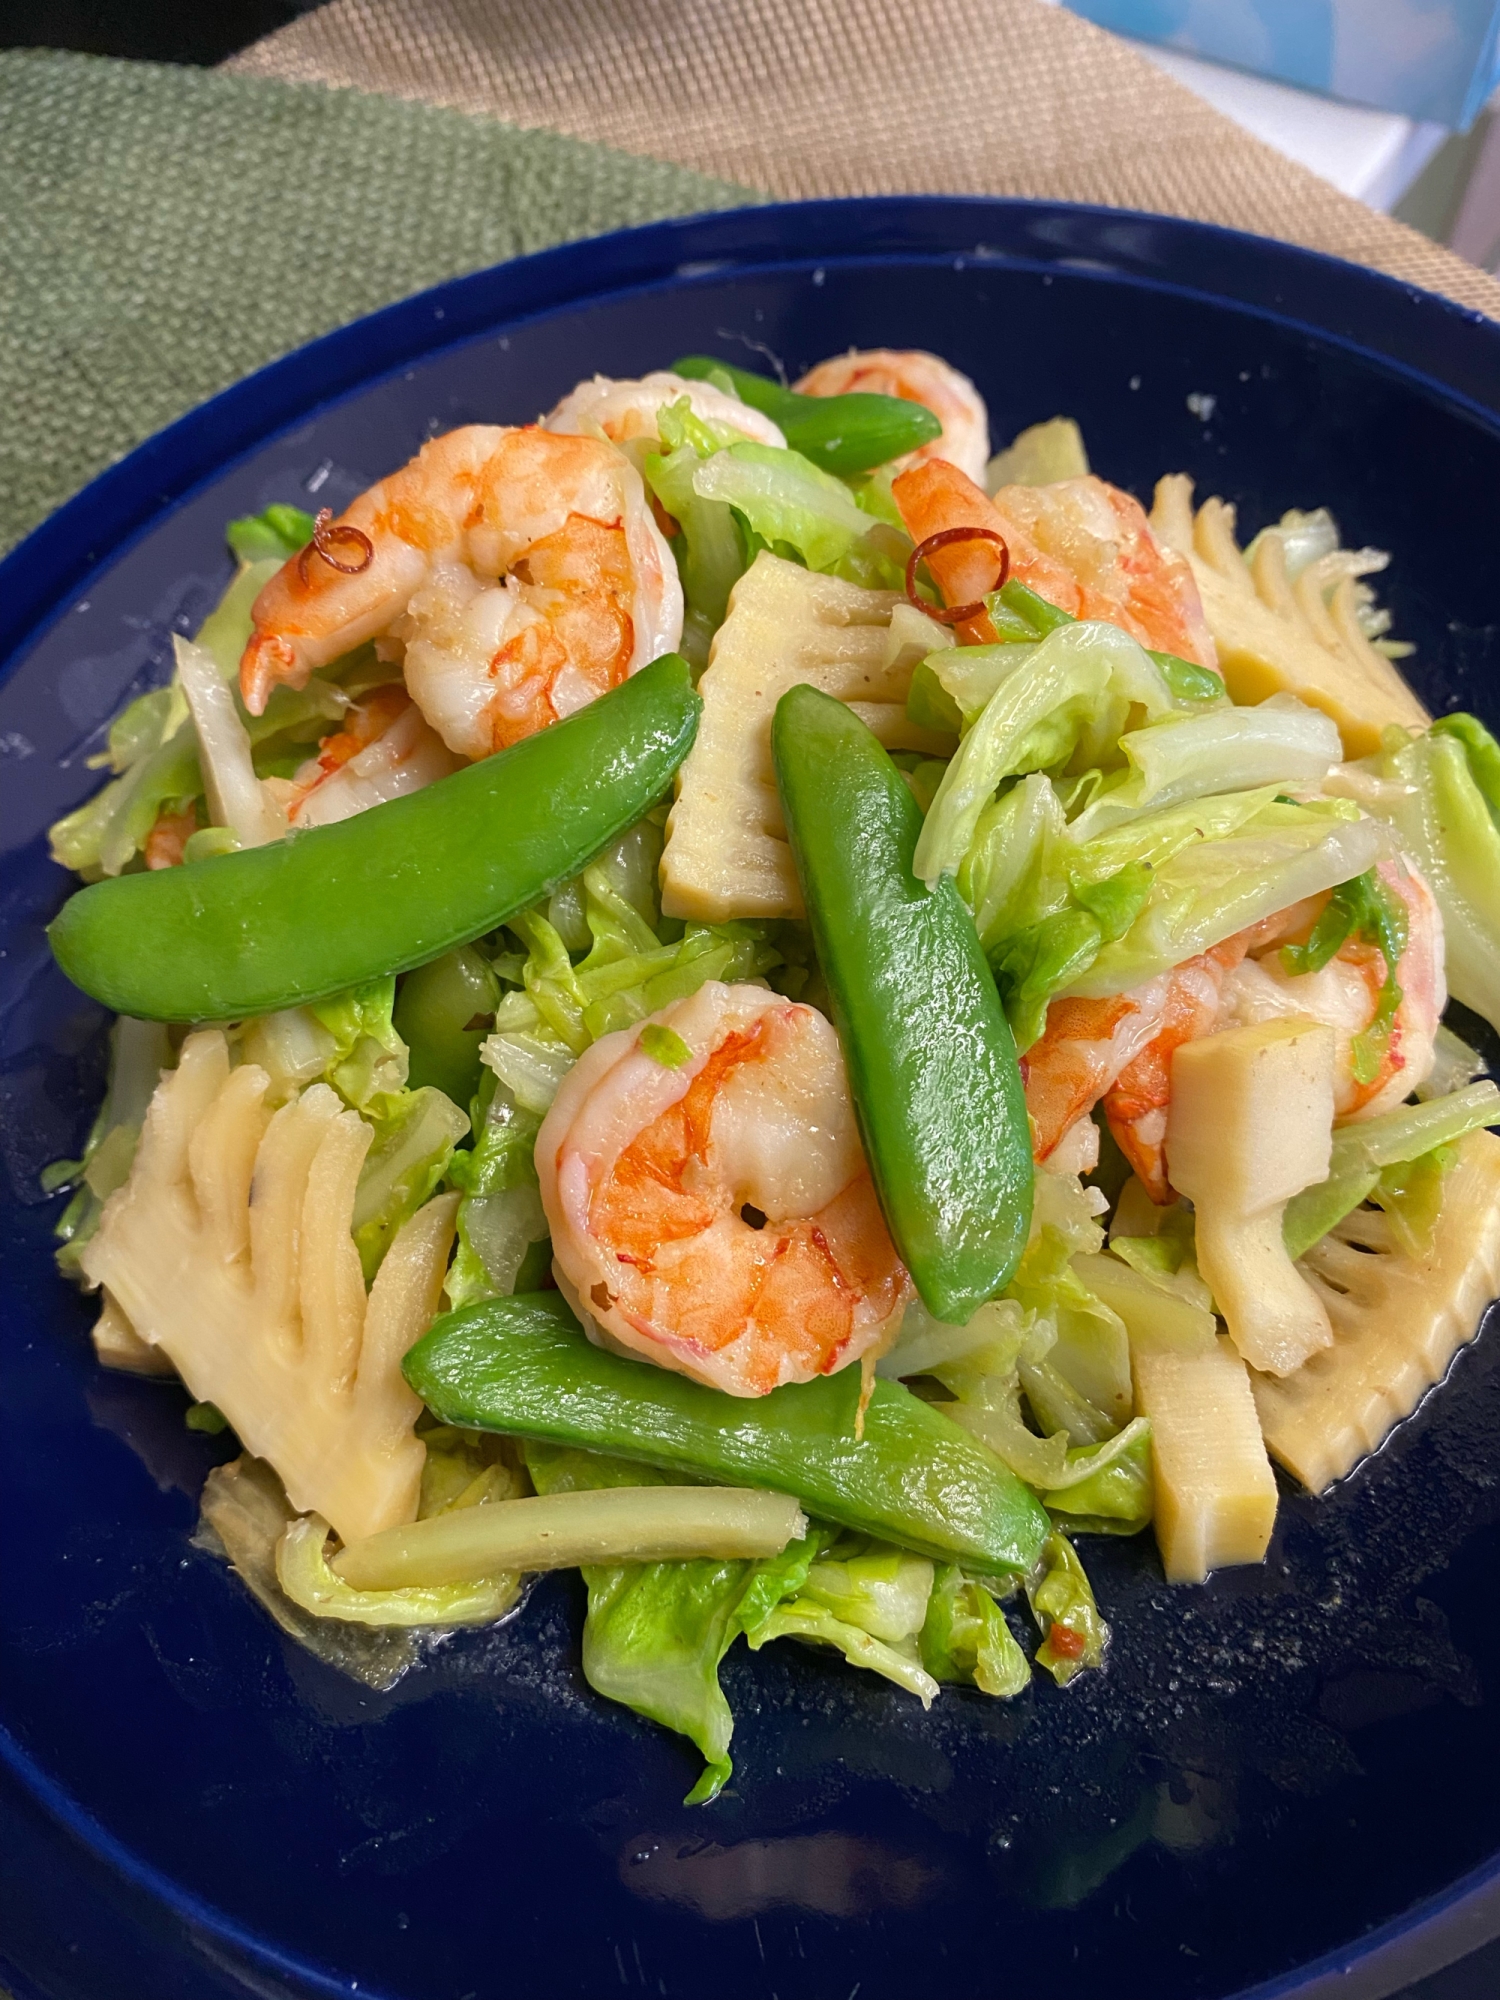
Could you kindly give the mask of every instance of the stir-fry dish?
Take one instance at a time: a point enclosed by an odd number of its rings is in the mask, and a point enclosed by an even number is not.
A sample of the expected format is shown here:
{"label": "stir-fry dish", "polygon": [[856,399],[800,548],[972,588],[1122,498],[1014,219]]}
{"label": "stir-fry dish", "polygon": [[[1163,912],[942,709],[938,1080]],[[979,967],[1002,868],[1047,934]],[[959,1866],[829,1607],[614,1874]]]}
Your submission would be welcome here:
{"label": "stir-fry dish", "polygon": [[1350,1473],[1440,1380],[1500,1284],[1500,1090],[1443,1015],[1449,995],[1500,1030],[1500,745],[1474,717],[1424,712],[1367,580],[1388,557],[1344,546],[1327,511],[1290,512],[1240,547],[1233,507],[1167,475],[1150,509],[1091,471],[1074,421],[1034,424],[995,456],[975,386],[934,355],[877,351],[828,359],[791,388],[699,356],[638,381],[585,381],[537,423],[443,434],[337,514],[276,504],[227,528],[238,572],[173,673],[112,724],[104,789],[51,829],[56,860],[85,877],[50,931],[62,970],[116,1015],[110,1088],[81,1160],[59,1163],[61,1266],[98,1297],[98,1359],[186,1385],[189,1424],[240,1444],[207,1478],[200,1533],[298,1639],[380,1686],[450,1631],[511,1616],[529,1575],[578,1566],[588,1595],[582,1667],[593,1688],[692,1739],[708,1800],[731,1774],[723,1655],[786,1637],[833,1650],[928,1705],[951,1683],[999,1700],[1103,1666],[1108,1638],[1079,1546],[1151,1528],[1170,1583],[1265,1558],[1284,1472],[1316,1494]]}

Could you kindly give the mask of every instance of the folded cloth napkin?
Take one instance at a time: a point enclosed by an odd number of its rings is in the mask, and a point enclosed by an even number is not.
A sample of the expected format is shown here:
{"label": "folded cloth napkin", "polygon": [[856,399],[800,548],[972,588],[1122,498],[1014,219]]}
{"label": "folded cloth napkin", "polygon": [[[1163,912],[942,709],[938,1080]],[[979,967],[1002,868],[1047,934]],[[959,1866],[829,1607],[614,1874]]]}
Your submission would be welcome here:
{"label": "folded cloth napkin", "polygon": [[387,98],[50,52],[0,52],[0,502],[0,553],[111,461],[197,402],[272,358],[347,320],[436,281],[570,238],[757,198],[718,179],[566,138]]}
{"label": "folded cloth napkin", "polygon": [[1500,283],[1401,225],[1367,208],[1247,134],[1115,37],[1042,0],[565,0],[333,0],[233,59],[235,71],[377,90],[492,114],[697,168],[786,197],[920,191],[1037,196],[1167,212],[1273,236],[1369,264],[1500,318]]}

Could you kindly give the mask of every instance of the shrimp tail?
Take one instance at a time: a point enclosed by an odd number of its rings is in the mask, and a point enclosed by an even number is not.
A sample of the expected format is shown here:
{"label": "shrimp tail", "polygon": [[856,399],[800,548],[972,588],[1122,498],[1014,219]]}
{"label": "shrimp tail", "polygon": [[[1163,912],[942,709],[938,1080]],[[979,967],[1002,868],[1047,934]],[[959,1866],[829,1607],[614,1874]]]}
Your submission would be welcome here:
{"label": "shrimp tail", "polygon": [[257,630],[253,634],[240,663],[240,690],[246,708],[253,717],[263,714],[271,694],[278,684],[300,689],[310,677],[311,665],[299,662],[295,651],[286,639],[275,634]]}

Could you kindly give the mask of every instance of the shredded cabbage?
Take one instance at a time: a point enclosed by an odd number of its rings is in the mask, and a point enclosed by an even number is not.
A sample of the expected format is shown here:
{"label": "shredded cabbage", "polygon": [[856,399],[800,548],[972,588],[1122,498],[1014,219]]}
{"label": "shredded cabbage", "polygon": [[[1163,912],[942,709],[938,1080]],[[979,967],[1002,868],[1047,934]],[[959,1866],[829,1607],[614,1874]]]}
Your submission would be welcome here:
{"label": "shredded cabbage", "polygon": [[1288,696],[1278,695],[1253,708],[1217,707],[1205,713],[1172,718],[1122,735],[1118,744],[1130,767],[1128,774],[1101,792],[1070,826],[1071,837],[1081,842],[1167,807],[1214,794],[1239,792],[1270,784],[1297,785],[1320,782],[1342,755],[1338,729],[1328,717]]}
{"label": "shredded cabbage", "polygon": [[203,791],[196,735],[180,690],[175,686],[150,693],[126,711],[111,731],[109,762],[121,774],[48,830],[52,860],[91,879],[120,874],[143,847],[161,812],[183,812]]}
{"label": "shredded cabbage", "polygon": [[730,590],[763,547],[810,568],[870,587],[899,588],[905,552],[910,546],[886,487],[869,480],[857,498],[848,485],[793,450],[752,442],[725,425],[700,419],[684,398],[658,412],[658,431],[665,450],[645,456],[642,470],[649,488],[677,529],[673,542],[686,602],[683,650],[697,667],[707,662],[709,641],[726,614]]}
{"label": "shredded cabbage", "polygon": [[[1410,1235],[1422,1231],[1443,1173],[1453,1160],[1448,1150],[1470,1131],[1500,1123],[1500,1088],[1486,1080],[1444,1096],[1402,1106],[1375,1118],[1346,1124],[1334,1133],[1328,1178],[1291,1198],[1284,1213],[1283,1237],[1290,1255],[1300,1257],[1366,1199],[1373,1198],[1403,1219]],[[1421,1165],[1422,1172],[1394,1172]]]}
{"label": "shredded cabbage", "polygon": [[973,1685],[987,1695],[1010,1699],[1030,1685],[1031,1669],[1000,1604],[983,1582],[966,1577],[956,1565],[942,1565],[936,1570],[925,1621],[918,1639],[923,1668],[935,1681]]}
{"label": "shredded cabbage", "polygon": [[179,664],[169,685],[138,696],[111,725],[106,753],[90,762],[113,772],[113,782],[49,829],[53,859],[90,879],[118,874],[135,864],[161,814],[184,815],[204,798],[206,772],[235,804],[225,815],[232,831],[200,827],[189,850],[191,859],[247,842],[243,821],[251,826],[251,840],[280,833],[273,808],[263,822],[256,781],[270,775],[288,777],[359,692],[400,677],[399,667],[378,661],[366,646],[312,677],[304,689],[276,688],[261,717],[248,717],[235,686],[239,661],[251,633],[253,600],[272,575],[312,537],[312,518],[296,508],[274,505],[264,513],[229,523],[227,538],[240,566],[219,602],[203,623],[188,657],[203,670],[197,675],[199,727],[190,715],[180,663],[184,640],[176,640]]}
{"label": "shredded cabbage", "polygon": [[105,1201],[129,1176],[148,1105],[163,1072],[175,1059],[166,1025],[122,1016],[112,1025],[110,1073],[106,1096],[90,1130],[81,1159],[54,1162],[41,1177],[43,1189],[49,1194],[74,1185],[76,1190],[53,1231],[61,1245],[56,1260],[64,1274],[77,1276],[79,1256],[97,1228]]}
{"label": "shredded cabbage", "polygon": [[[806,1538],[764,1562],[702,1560],[590,1566],[582,1571],[590,1602],[583,1637],[583,1672],[595,1690],[689,1737],[703,1755],[706,1768],[686,1803],[711,1801],[732,1773],[728,1751],[734,1720],[719,1683],[718,1666],[748,1616],[761,1624],[783,1597],[797,1594],[816,1555],[834,1539],[834,1529],[814,1527]],[[612,1457],[527,1440],[523,1451],[535,1489],[544,1494],[600,1487],[675,1483],[659,1470]]]}
{"label": "shredded cabbage", "polygon": [[1477,773],[1488,775],[1492,767],[1477,724],[1463,731],[1452,725],[1471,718],[1446,717],[1429,732],[1413,736],[1393,727],[1374,766],[1377,774],[1406,788],[1377,808],[1398,831],[1402,848],[1416,862],[1443,914],[1447,982],[1452,995],[1500,1030],[1500,827],[1496,817],[1500,799],[1491,800]]}
{"label": "shredded cabbage", "polygon": [[1037,1571],[1025,1585],[1032,1610],[1046,1637],[1035,1655],[1036,1664],[1046,1667],[1063,1686],[1081,1671],[1101,1666],[1109,1638],[1109,1628],[1101,1618],[1086,1573],[1067,1535],[1059,1531],[1047,1539]]}
{"label": "shredded cabbage", "polygon": [[676,942],[664,942],[626,888],[632,885],[640,892],[635,853],[619,843],[583,872],[583,918],[592,944],[576,966],[558,929],[539,909],[520,914],[509,926],[527,947],[520,990],[504,995],[497,1010],[495,1031],[482,1046],[482,1057],[522,1110],[540,1118],[549,1106],[563,1077],[583,1050],[602,1035],[633,1024],[712,979],[732,981],[761,976],[780,960],[763,924],[689,925]]}
{"label": "shredded cabbage", "polygon": [[[1134,1532],[1150,1519],[1148,1427],[1133,1420],[1128,1336],[1120,1318],[1094,1295],[1073,1267],[1072,1258],[1097,1253],[1104,1239],[1096,1216],[1102,1200],[1071,1176],[1037,1173],[1032,1231],[1014,1279],[1002,1297],[980,1308],[962,1328],[936,1321],[918,1301],[908,1306],[896,1341],[878,1364],[878,1373],[897,1378],[930,1376],[951,1395],[943,1412],[983,1442],[1051,1505],[1106,1523],[1106,1532]],[[1027,1409],[1041,1433],[1027,1422]]]}
{"label": "shredded cabbage", "polygon": [[1232,836],[1187,845],[1156,868],[1152,891],[1139,916],[1122,937],[1104,944],[1089,968],[1060,985],[1062,993],[1101,997],[1132,989],[1301,899],[1363,875],[1392,850],[1388,830],[1343,800],[1316,800],[1302,804],[1274,802],[1264,806]]}
{"label": "shredded cabbage", "polygon": [[452,1627],[494,1624],[515,1606],[523,1581],[519,1574],[501,1574],[479,1580],[439,1585],[413,1585],[381,1590],[361,1590],[346,1584],[332,1569],[327,1556],[328,1524],[316,1514],[290,1521],[275,1548],[276,1577],[287,1599],[314,1617],[342,1620],[369,1627]]}
{"label": "shredded cabbage", "polygon": [[[1119,627],[1094,621],[1061,624],[1037,645],[988,647],[982,672],[996,675],[996,684],[963,737],[926,820],[914,862],[916,874],[928,882],[957,873],[973,841],[984,809],[1004,779],[1033,771],[1060,770],[1071,761],[1081,770],[1119,756],[1118,741],[1133,711],[1140,711],[1148,722],[1177,713],[1179,706],[1157,664]],[[954,665],[968,648],[935,654],[926,664],[962,713],[962,701],[976,698],[982,687]]]}

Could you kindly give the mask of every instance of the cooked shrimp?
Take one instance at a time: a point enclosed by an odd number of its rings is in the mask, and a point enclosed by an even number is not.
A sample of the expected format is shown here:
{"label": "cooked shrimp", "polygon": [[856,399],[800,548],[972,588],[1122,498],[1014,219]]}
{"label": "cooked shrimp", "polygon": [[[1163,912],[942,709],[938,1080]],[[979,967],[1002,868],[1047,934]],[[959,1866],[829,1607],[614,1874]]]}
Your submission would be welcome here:
{"label": "cooked shrimp", "polygon": [[433,440],[405,467],[362,494],[317,543],[286,564],[255,599],[253,633],[240,665],[246,707],[259,714],[277,683],[302,686],[313,671],[367,640],[392,638],[420,646],[425,626],[414,599],[435,584],[445,607],[453,578],[504,584],[483,592],[485,613],[472,622],[488,647],[438,645],[410,665],[406,682],[416,704],[453,753],[470,758],[485,756],[600,694],[679,642],[684,605],[675,562],[652,517],[639,474],[620,451],[601,439],[562,436],[539,430],[469,426]]}
{"label": "cooked shrimp", "polygon": [[750,441],[784,448],[785,435],[769,418],[708,382],[687,379],[668,371],[656,371],[636,380],[616,380],[598,375],[572,389],[542,421],[544,429],[562,434],[602,435],[620,445],[639,438],[657,440],[659,410],[685,397],[695,415],[703,421],[732,428]]}
{"label": "cooked shrimp", "polygon": [[1397,1106],[1431,1073],[1436,1032],[1446,1000],[1442,918],[1429,888],[1411,864],[1399,859],[1379,864],[1381,880],[1403,901],[1407,915],[1407,941],[1395,972],[1402,996],[1375,1075],[1363,1083],[1355,1076],[1353,1043],[1372,1025],[1387,974],[1386,960],[1375,945],[1351,939],[1320,971],[1293,975],[1284,970],[1278,952],[1245,960],[1226,986],[1223,1027],[1291,1015],[1312,1017],[1334,1028],[1336,1041],[1335,1111],[1341,1121],[1370,1117]]}
{"label": "cooked shrimp", "polygon": [[990,453],[987,409],[972,381],[939,357],[922,351],[853,350],[815,365],[794,387],[798,393],[823,397],[855,392],[883,394],[923,404],[943,425],[942,435],[896,463],[903,467],[936,460],[949,462],[976,481],[982,481]]}
{"label": "cooked shrimp", "polygon": [[290,825],[297,827],[332,824],[393,798],[414,792],[459,768],[460,760],[451,753],[401,686],[392,684],[381,687],[350,709],[341,730],[322,739],[317,756],[307,761],[285,786],[276,788]]}
{"label": "cooked shrimp", "polygon": [[1170,1095],[1172,1055],[1183,1043],[1227,1027],[1284,1016],[1318,1020],[1334,1028],[1336,1039],[1335,1112],[1341,1120],[1372,1116],[1397,1104],[1427,1078],[1432,1066],[1436,1031],[1446,999],[1441,918],[1427,885],[1404,860],[1380,865],[1381,876],[1407,907],[1408,939],[1396,970],[1402,997],[1375,1076],[1362,1083],[1355,1073],[1355,1040],[1372,1026],[1386,976],[1385,959],[1376,947],[1353,938],[1318,973],[1290,974],[1282,967],[1280,945],[1306,936],[1327,897],[1308,899],[1129,993],[1098,999],[1063,999],[1050,1006],[1045,1033],[1025,1057],[1026,1094],[1036,1157],[1044,1163],[1096,1103],[1102,1105],[1114,1137],[1155,1202],[1172,1199],[1163,1151]]}
{"label": "cooked shrimp", "polygon": [[1246,942],[1243,936],[1230,939],[1176,969],[1163,980],[1155,1034],[1102,1094],[1102,1102],[1112,1135],[1155,1202],[1165,1203],[1172,1199],[1164,1155],[1173,1055],[1181,1045],[1213,1032],[1223,1021],[1225,982],[1245,956]]}
{"label": "cooked shrimp", "polygon": [[[1044,1034],[1025,1055],[1025,1088],[1036,1159],[1044,1163],[1101,1099],[1117,1142],[1148,1187],[1164,1136],[1172,1051],[1183,1042],[1210,1031],[1218,1019],[1224,975],[1245,953],[1243,941],[1231,940],[1130,992],[1103,998],[1067,998],[1051,1003]],[[1162,1201],[1167,1199],[1165,1180],[1159,1176]],[[1155,1131],[1152,1118],[1159,1115],[1161,1130]]]}
{"label": "cooked shrimp", "polygon": [[172,812],[166,807],[160,808],[142,849],[146,868],[153,871],[179,865],[184,861],[186,843],[198,829],[196,804],[190,801],[184,812]]}
{"label": "cooked shrimp", "polygon": [[[861,1149],[837,1036],[823,1014],[758,987],[710,982],[639,1027],[607,1036],[589,1048],[566,1078],[537,1138],[536,1161],[559,1281],[612,1344],[733,1395],[752,1396],[835,1371],[875,1348],[898,1321],[912,1289],[890,1238]],[[679,1066],[665,1066],[641,1046],[648,1026],[672,1031],[688,1051]]]}
{"label": "cooked shrimp", "polygon": [[[908,530],[917,542],[954,527],[977,527],[1001,536],[1010,554],[1010,575],[1073,617],[1114,623],[1150,649],[1165,651],[1211,668],[1217,661],[1192,572],[1185,558],[1157,543],[1141,506],[1130,496],[1092,475],[1041,487],[1003,486],[992,498],[951,466],[930,462],[901,474],[892,489]],[[950,605],[971,604],[996,586],[996,553],[992,543],[978,539],[933,551],[928,565]],[[965,644],[991,643],[996,636],[987,616],[980,614],[957,627]]]}

